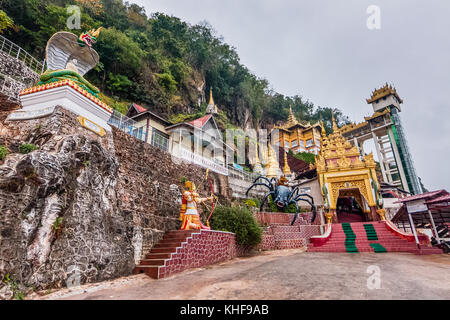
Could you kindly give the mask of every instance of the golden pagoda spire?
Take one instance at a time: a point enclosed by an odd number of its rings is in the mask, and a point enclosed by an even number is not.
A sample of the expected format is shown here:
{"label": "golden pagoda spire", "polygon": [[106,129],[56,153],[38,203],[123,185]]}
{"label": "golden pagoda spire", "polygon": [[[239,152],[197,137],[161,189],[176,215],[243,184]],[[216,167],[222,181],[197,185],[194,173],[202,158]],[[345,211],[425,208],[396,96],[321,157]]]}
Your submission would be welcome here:
{"label": "golden pagoda spire", "polygon": [[279,164],[276,158],[275,152],[270,144],[269,143],[268,150],[268,163],[266,168],[267,172],[266,176],[269,178],[276,177],[278,177],[279,165]]}
{"label": "golden pagoda spire", "polygon": [[206,113],[209,114],[217,114],[218,111],[214,101],[212,91],[212,87],[210,90],[210,98],[209,103],[206,109]]}
{"label": "golden pagoda spire", "polygon": [[332,114],[332,119],[333,133],[338,133],[339,129],[336,123],[335,118],[333,112]]}
{"label": "golden pagoda spire", "polygon": [[291,175],[292,173],[288,163],[287,156],[287,152],[284,152],[284,165],[283,172],[284,176]]}
{"label": "golden pagoda spire", "polygon": [[256,160],[254,165],[253,168],[254,173],[262,174],[263,173],[263,169],[259,158],[258,145],[256,145]]}
{"label": "golden pagoda spire", "polygon": [[212,87],[210,90],[210,97],[209,104],[207,105],[211,105],[215,106],[215,104],[213,98]]}
{"label": "golden pagoda spire", "polygon": [[290,126],[292,126],[298,123],[297,119],[296,119],[294,114],[292,110],[292,105],[290,105],[288,120],[287,124]]}
{"label": "golden pagoda spire", "polygon": [[326,130],[325,132],[324,123],[322,119],[321,124],[321,134],[322,138],[326,137]]}

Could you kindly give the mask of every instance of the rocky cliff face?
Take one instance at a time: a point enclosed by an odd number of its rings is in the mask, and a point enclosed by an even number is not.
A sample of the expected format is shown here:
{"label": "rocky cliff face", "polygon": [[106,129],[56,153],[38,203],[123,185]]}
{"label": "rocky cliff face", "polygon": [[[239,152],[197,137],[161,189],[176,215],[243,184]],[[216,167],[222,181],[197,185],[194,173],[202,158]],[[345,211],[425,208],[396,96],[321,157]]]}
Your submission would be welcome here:
{"label": "rocky cliff face", "polygon": [[[58,108],[50,118],[9,123],[2,126],[2,144],[7,145],[11,153],[6,158],[0,168],[0,279],[9,278],[28,287],[41,288],[96,281],[108,279],[132,273],[134,265],[134,249],[132,245],[133,231],[132,216],[119,209],[116,193],[119,164],[115,156],[111,135],[103,139],[77,125],[76,116]],[[16,153],[18,146],[23,142],[35,144],[40,149],[28,154]],[[6,286],[2,291],[5,298],[12,293]]]}

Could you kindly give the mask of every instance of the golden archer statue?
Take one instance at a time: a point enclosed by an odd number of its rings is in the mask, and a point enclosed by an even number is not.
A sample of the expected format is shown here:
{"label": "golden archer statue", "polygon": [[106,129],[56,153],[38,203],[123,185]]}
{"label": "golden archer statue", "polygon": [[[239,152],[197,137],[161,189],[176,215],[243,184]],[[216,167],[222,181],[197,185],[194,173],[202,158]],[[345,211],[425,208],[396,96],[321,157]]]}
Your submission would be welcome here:
{"label": "golden archer statue", "polygon": [[213,197],[204,198],[200,198],[199,194],[196,192],[196,188],[194,183],[188,180],[185,184],[186,191],[184,192],[182,200],[182,205],[180,211],[180,219],[182,222],[181,230],[190,230],[194,229],[198,230],[201,229],[210,230],[209,227],[202,224],[197,208],[200,203],[207,201],[212,201]]}

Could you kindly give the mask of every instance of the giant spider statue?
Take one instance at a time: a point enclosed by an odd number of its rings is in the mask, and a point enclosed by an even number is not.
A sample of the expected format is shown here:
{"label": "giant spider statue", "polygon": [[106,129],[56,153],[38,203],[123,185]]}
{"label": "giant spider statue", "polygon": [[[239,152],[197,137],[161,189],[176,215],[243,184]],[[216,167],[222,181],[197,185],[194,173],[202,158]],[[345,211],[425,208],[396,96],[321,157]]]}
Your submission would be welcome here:
{"label": "giant spider statue", "polygon": [[[262,186],[266,187],[270,190],[264,197],[261,203],[260,208],[261,213],[265,204],[269,196],[272,196],[273,201],[277,207],[280,212],[286,207],[286,208],[291,204],[295,204],[296,208],[296,212],[293,220],[291,224],[292,226],[294,224],[298,216],[299,208],[297,202],[300,201],[304,201],[311,205],[311,209],[313,213],[312,222],[316,219],[316,209],[313,198],[307,194],[299,194],[299,190],[297,186],[291,191],[290,187],[286,186],[287,180],[285,177],[281,177],[278,181],[275,177],[270,179],[264,176],[260,176],[254,180],[253,184],[249,187],[245,195],[248,196],[249,191],[253,188],[257,186]],[[309,199],[302,198],[304,197]]]}

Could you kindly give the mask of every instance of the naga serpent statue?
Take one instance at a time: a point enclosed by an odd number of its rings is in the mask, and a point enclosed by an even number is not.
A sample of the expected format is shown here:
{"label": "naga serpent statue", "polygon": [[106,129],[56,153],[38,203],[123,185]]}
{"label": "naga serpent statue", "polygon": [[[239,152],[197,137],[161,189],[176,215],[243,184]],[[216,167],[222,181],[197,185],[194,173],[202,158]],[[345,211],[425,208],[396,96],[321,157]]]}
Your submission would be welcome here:
{"label": "naga serpent statue", "polygon": [[291,204],[295,204],[296,208],[296,212],[293,220],[290,225],[293,225],[298,217],[299,209],[297,202],[302,201],[306,202],[311,205],[311,209],[313,213],[311,222],[315,221],[316,215],[316,207],[313,199],[310,195],[306,194],[299,194],[299,190],[298,186],[293,189],[286,185],[287,181],[286,177],[281,177],[278,181],[275,177],[270,179],[264,176],[260,176],[255,179],[253,183],[246,192],[246,196],[248,196],[249,191],[253,188],[257,186],[262,186],[266,187],[270,190],[264,197],[261,203],[260,208],[261,213],[265,204],[269,196],[271,196],[275,205],[276,205],[279,211],[281,211],[286,208]]}
{"label": "naga serpent statue", "polygon": [[53,35],[48,42],[46,48],[46,54],[47,70],[41,75],[40,80],[36,85],[42,85],[65,80],[71,80],[94,96],[99,98],[100,90],[84,78],[84,75],[98,64],[99,60],[99,55],[92,47],[96,42],[102,28],[82,33],[79,37],[73,33],[67,32],[59,32]]}

